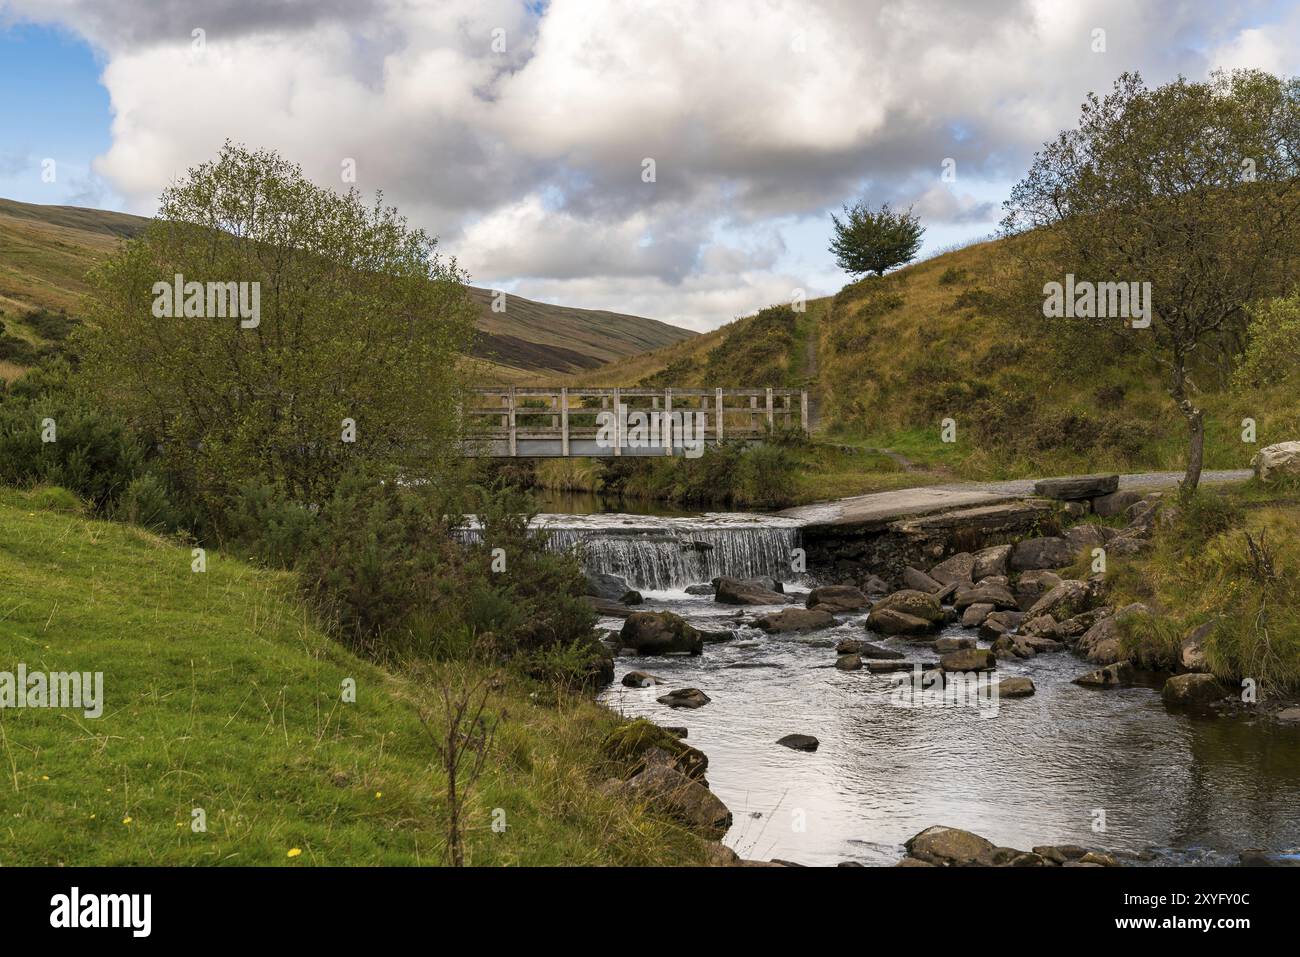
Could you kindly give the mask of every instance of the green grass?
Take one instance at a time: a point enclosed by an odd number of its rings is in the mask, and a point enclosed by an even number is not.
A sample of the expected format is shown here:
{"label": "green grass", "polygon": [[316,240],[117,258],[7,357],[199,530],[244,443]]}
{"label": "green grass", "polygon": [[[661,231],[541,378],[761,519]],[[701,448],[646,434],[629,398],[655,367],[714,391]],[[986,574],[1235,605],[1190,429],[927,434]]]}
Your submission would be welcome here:
{"label": "green grass", "polygon": [[[358,659],[318,631],[293,596],[293,579],[208,552],[206,574],[190,572],[190,551],[130,526],[92,520],[69,510],[66,495],[0,491],[0,671],[103,671],[106,705],[97,720],[67,709],[0,710],[0,865],[174,864],[303,865],[439,864],[445,859],[444,780],[418,713],[433,706],[437,684],[473,677],[460,666],[427,666],[417,673],[394,673]],[[562,696],[504,673],[489,709],[502,719],[491,758],[468,809],[468,863],[485,865],[674,864],[702,861],[705,844],[679,828],[598,792],[598,744],[621,720],[589,700]],[[498,834],[489,827],[493,808],[504,809],[508,829]],[[206,811],[207,833],[191,831],[193,808]],[[356,680],[356,703],[341,702],[342,682]]]}

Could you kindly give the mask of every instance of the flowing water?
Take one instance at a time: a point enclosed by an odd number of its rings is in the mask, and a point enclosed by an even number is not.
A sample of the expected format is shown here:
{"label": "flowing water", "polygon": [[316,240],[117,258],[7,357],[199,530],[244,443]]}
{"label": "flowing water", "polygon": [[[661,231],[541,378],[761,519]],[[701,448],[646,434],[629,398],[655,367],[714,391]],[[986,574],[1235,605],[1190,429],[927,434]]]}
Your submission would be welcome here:
{"label": "flowing water", "polygon": [[[624,576],[646,596],[645,610],[670,610],[709,630],[735,630],[735,641],[707,645],[700,657],[617,658],[616,682],[601,698],[622,713],[689,728],[688,742],[709,755],[709,785],[733,812],[734,824],[725,841],[743,856],[814,864],[895,862],[907,838],[935,823],[971,830],[1003,846],[1070,843],[1136,854],[1154,864],[1235,864],[1242,849],[1288,850],[1300,846],[1300,729],[1251,720],[1192,716],[1167,710],[1153,686],[1101,691],[1070,683],[1092,667],[1065,651],[999,664],[999,675],[1029,675],[1038,689],[1032,698],[999,700],[996,714],[969,706],[906,708],[896,703],[892,676],[835,670],[835,643],[844,637],[867,638],[863,614],[841,615],[835,627],[818,632],[770,636],[744,623],[769,608],[738,609],[684,593],[684,587],[718,575],[788,577],[790,550],[798,544],[798,524],[765,515],[658,516],[607,515],[543,516],[557,548],[582,543],[589,569]],[[655,700],[667,690],[697,686],[713,700],[701,709],[673,711]],[[633,690],[617,683],[631,669],[662,676],[664,686]],[[936,659],[929,646],[892,639],[882,642],[920,663]],[[775,742],[795,731],[821,740],[816,753],[792,751]],[[622,621],[605,618],[601,625],[617,631]],[[947,634],[973,634],[953,625]]]}

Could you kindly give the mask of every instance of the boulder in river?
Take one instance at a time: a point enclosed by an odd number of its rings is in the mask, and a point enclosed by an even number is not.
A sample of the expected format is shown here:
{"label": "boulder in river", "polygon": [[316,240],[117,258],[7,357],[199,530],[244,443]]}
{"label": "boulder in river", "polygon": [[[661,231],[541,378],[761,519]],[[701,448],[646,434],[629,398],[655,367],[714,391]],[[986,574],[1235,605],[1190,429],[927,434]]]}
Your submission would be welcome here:
{"label": "boulder in river", "polygon": [[704,583],[699,584],[693,584],[688,586],[684,589],[686,594],[694,596],[714,595],[715,589],[712,584]]}
{"label": "boulder in river", "polygon": [[992,603],[977,603],[966,606],[962,614],[961,621],[962,627],[973,628],[978,628],[988,616],[994,611],[995,607]]}
{"label": "boulder in river", "polygon": [[622,678],[621,683],[626,687],[644,688],[664,683],[663,679],[657,676],[641,671],[634,671],[627,672]]}
{"label": "boulder in river", "polygon": [[1036,689],[1031,679],[1023,676],[1002,677],[996,684],[997,694],[1000,698],[1018,698],[1032,696]]}
{"label": "boulder in river", "polygon": [[1218,624],[1214,619],[1188,630],[1180,645],[1179,658],[1179,665],[1182,670],[1188,672],[1209,672],[1205,649],[1205,643]]}
{"label": "boulder in river", "polygon": [[586,577],[586,594],[611,601],[620,601],[631,589],[628,582],[619,576],[601,572],[587,572]]}
{"label": "boulder in river", "polygon": [[950,652],[940,656],[940,666],[944,672],[963,672],[992,670],[997,666],[993,652],[989,649],[969,648]]}
{"label": "boulder in river", "polygon": [[1022,610],[1028,610],[1045,594],[1062,582],[1062,577],[1052,570],[1028,570],[1020,574],[1015,584],[1014,590],[1017,606]]}
{"label": "boulder in river", "polygon": [[622,791],[635,800],[642,801],[653,809],[662,811],[690,826],[707,834],[721,836],[732,824],[732,815],[729,809],[703,784],[671,768],[652,764],[623,785]]}
{"label": "boulder in river", "polygon": [[851,671],[860,670],[863,666],[862,658],[856,654],[849,653],[840,655],[837,659],[835,666],[838,670],[845,671]]}
{"label": "boulder in river", "polygon": [[990,855],[995,846],[989,841],[968,831],[941,826],[933,826],[922,831],[907,841],[904,846],[912,858],[937,866],[970,866],[979,863]]}
{"label": "boulder in river", "polygon": [[656,699],[660,703],[664,704],[671,708],[687,708],[694,709],[702,707],[712,700],[700,690],[695,688],[686,688],[672,691],[667,694]]}
{"label": "boulder in river", "polygon": [[640,654],[651,655],[678,653],[701,654],[703,649],[703,638],[697,630],[679,616],[669,612],[633,612],[627,617],[620,634],[622,646],[632,648]]}
{"label": "boulder in river", "polygon": [[786,735],[776,742],[781,745],[791,749],[809,752],[815,752],[819,745],[818,739],[810,735],[793,733]]}
{"label": "boulder in river", "polygon": [[942,590],[944,586],[925,573],[915,568],[909,566],[904,568],[902,575],[903,582],[906,588],[929,594],[935,594]]}
{"label": "boulder in river", "polygon": [[775,633],[816,630],[832,627],[837,623],[833,615],[826,611],[810,608],[789,608],[781,611],[767,614],[756,619],[754,623],[757,628],[769,632]]}
{"label": "boulder in river", "polygon": [[963,649],[976,647],[975,640],[969,637],[941,637],[935,641],[934,646],[935,651],[940,654]]}
{"label": "boulder in river", "polygon": [[869,596],[880,596],[888,593],[889,587],[887,583],[882,579],[875,575],[870,575],[861,583],[861,590]]}
{"label": "boulder in river", "polygon": [[1023,540],[1015,545],[1011,553],[1010,564],[1012,570],[1018,571],[1062,568],[1073,563],[1076,556],[1076,548],[1067,539],[1060,537],[1048,536]]}
{"label": "boulder in river", "polygon": [[1051,616],[1058,621],[1066,619],[1086,610],[1091,598],[1091,591],[1087,582],[1072,579],[1062,581],[1041,597],[1026,611],[1026,617],[1032,619],[1042,616]]}
{"label": "boulder in river", "polygon": [[628,590],[619,600],[623,605],[633,606],[642,604],[644,600],[642,594],[636,590]]}
{"label": "boulder in river", "polygon": [[1101,618],[1079,638],[1074,650],[1094,663],[1103,665],[1115,663],[1128,657],[1124,650],[1119,631],[1119,623],[1134,616],[1149,615],[1151,611],[1142,603],[1132,603],[1107,616]]}
{"label": "boulder in river", "polygon": [[662,727],[644,719],[637,719],[610,732],[601,743],[600,752],[607,759],[634,770],[644,765],[646,753],[655,750],[663,751],[673,756],[673,767],[691,777],[702,777],[708,766],[708,758],[704,753],[679,740],[686,735],[686,729]]}
{"label": "boulder in river", "polygon": [[1109,688],[1126,687],[1133,683],[1133,668],[1131,662],[1124,660],[1087,673],[1075,679],[1073,683],[1086,687]]}
{"label": "boulder in river", "polygon": [[1004,544],[985,548],[974,553],[974,562],[971,578],[975,583],[991,576],[1006,576],[1009,571],[1009,561],[1012,550],[1012,545]]}
{"label": "boulder in river", "polygon": [[923,635],[931,633],[936,630],[937,624],[893,608],[874,608],[868,617],[867,626],[878,633],[886,635]]}
{"label": "boulder in river", "polygon": [[824,610],[833,612],[858,610],[870,607],[871,601],[860,589],[851,585],[832,585],[811,589],[806,600],[806,607],[811,608],[822,606]]}
{"label": "boulder in river", "polygon": [[724,576],[718,579],[716,585],[715,600],[722,603],[740,605],[767,605],[788,603],[788,598],[782,592],[765,586],[774,583],[770,580],[744,580]]}
{"label": "boulder in river", "polygon": [[1188,673],[1172,676],[1167,679],[1161,693],[1162,698],[1167,704],[1178,705],[1203,705],[1225,698],[1226,690],[1214,675],[1202,673]]}
{"label": "boulder in river", "polygon": [[[912,589],[903,589],[884,597],[873,606],[872,613],[885,610],[894,610],[925,621],[934,626],[941,624],[944,620],[944,612],[939,602],[934,596]],[[870,615],[867,624],[871,623]]]}
{"label": "boulder in river", "polygon": [[1064,501],[1073,501],[1089,499],[1113,493],[1118,489],[1119,477],[1116,473],[1065,477],[1041,480],[1034,484],[1034,494],[1041,497]]}
{"label": "boulder in river", "polygon": [[856,639],[844,639],[837,644],[836,649],[838,654],[853,654],[866,659],[887,660],[896,660],[905,658],[903,653],[865,641]]}
{"label": "boulder in river", "polygon": [[1007,586],[992,579],[986,579],[974,585],[960,588],[954,597],[953,606],[957,611],[961,612],[973,605],[989,604],[998,609],[1016,609],[1019,605]]}
{"label": "boulder in river", "polygon": [[929,577],[943,585],[959,584],[968,585],[974,582],[973,574],[976,562],[974,555],[966,552],[960,552],[950,557],[930,570]]}

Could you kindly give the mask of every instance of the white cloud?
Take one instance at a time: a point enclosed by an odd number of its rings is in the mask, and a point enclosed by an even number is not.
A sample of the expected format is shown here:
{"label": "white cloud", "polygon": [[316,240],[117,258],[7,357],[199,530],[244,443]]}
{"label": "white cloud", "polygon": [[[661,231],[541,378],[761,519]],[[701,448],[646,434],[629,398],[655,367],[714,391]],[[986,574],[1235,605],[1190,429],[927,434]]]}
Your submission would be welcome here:
{"label": "white cloud", "polygon": [[[1122,70],[1140,68],[1149,81],[1204,74],[1214,64],[1293,67],[1297,49],[1291,24],[1258,23],[1255,8],[1128,0],[977,2],[818,0],[657,0],[554,0],[539,9],[506,0],[333,0],[307,5],[278,0],[173,0],[158,6],[118,0],[0,0],[2,10],[72,27],[102,49],[114,113],[112,145],[95,169],[134,210],[151,211],[159,191],[193,164],[210,158],[226,138],[277,149],[322,183],[338,184],[341,161],[355,158],[362,189],[380,189],[485,282],[517,285],[520,293],[709,327],[822,282],[834,272],[814,224],[863,190],[873,202],[914,203],[936,235],[987,233],[997,215],[989,188],[1018,178],[1038,144],[1074,122],[1085,92],[1106,90]],[[938,181],[945,156],[958,163],[957,184]],[[642,161],[655,159],[656,182],[642,182]],[[1106,52],[1091,49],[1095,28],[1106,30]],[[195,28],[206,30],[203,53],[191,49]]]}

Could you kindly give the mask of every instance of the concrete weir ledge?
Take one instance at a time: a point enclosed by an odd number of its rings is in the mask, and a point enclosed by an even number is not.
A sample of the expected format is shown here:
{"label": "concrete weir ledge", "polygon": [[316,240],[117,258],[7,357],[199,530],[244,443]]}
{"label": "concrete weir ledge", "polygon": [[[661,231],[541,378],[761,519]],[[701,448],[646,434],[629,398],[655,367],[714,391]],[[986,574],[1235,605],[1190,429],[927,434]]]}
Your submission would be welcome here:
{"label": "concrete weir ledge", "polygon": [[[777,515],[799,521],[807,527],[830,526],[872,526],[885,524],[904,518],[1005,503],[1034,498],[1035,479],[977,483],[960,483],[900,489],[851,497],[836,501],[799,506],[780,511]],[[1118,487],[1122,490],[1155,490],[1176,486],[1183,476],[1182,472],[1156,472],[1119,475]],[[1251,470],[1205,471],[1201,479],[1202,484],[1246,481],[1252,474]]]}

